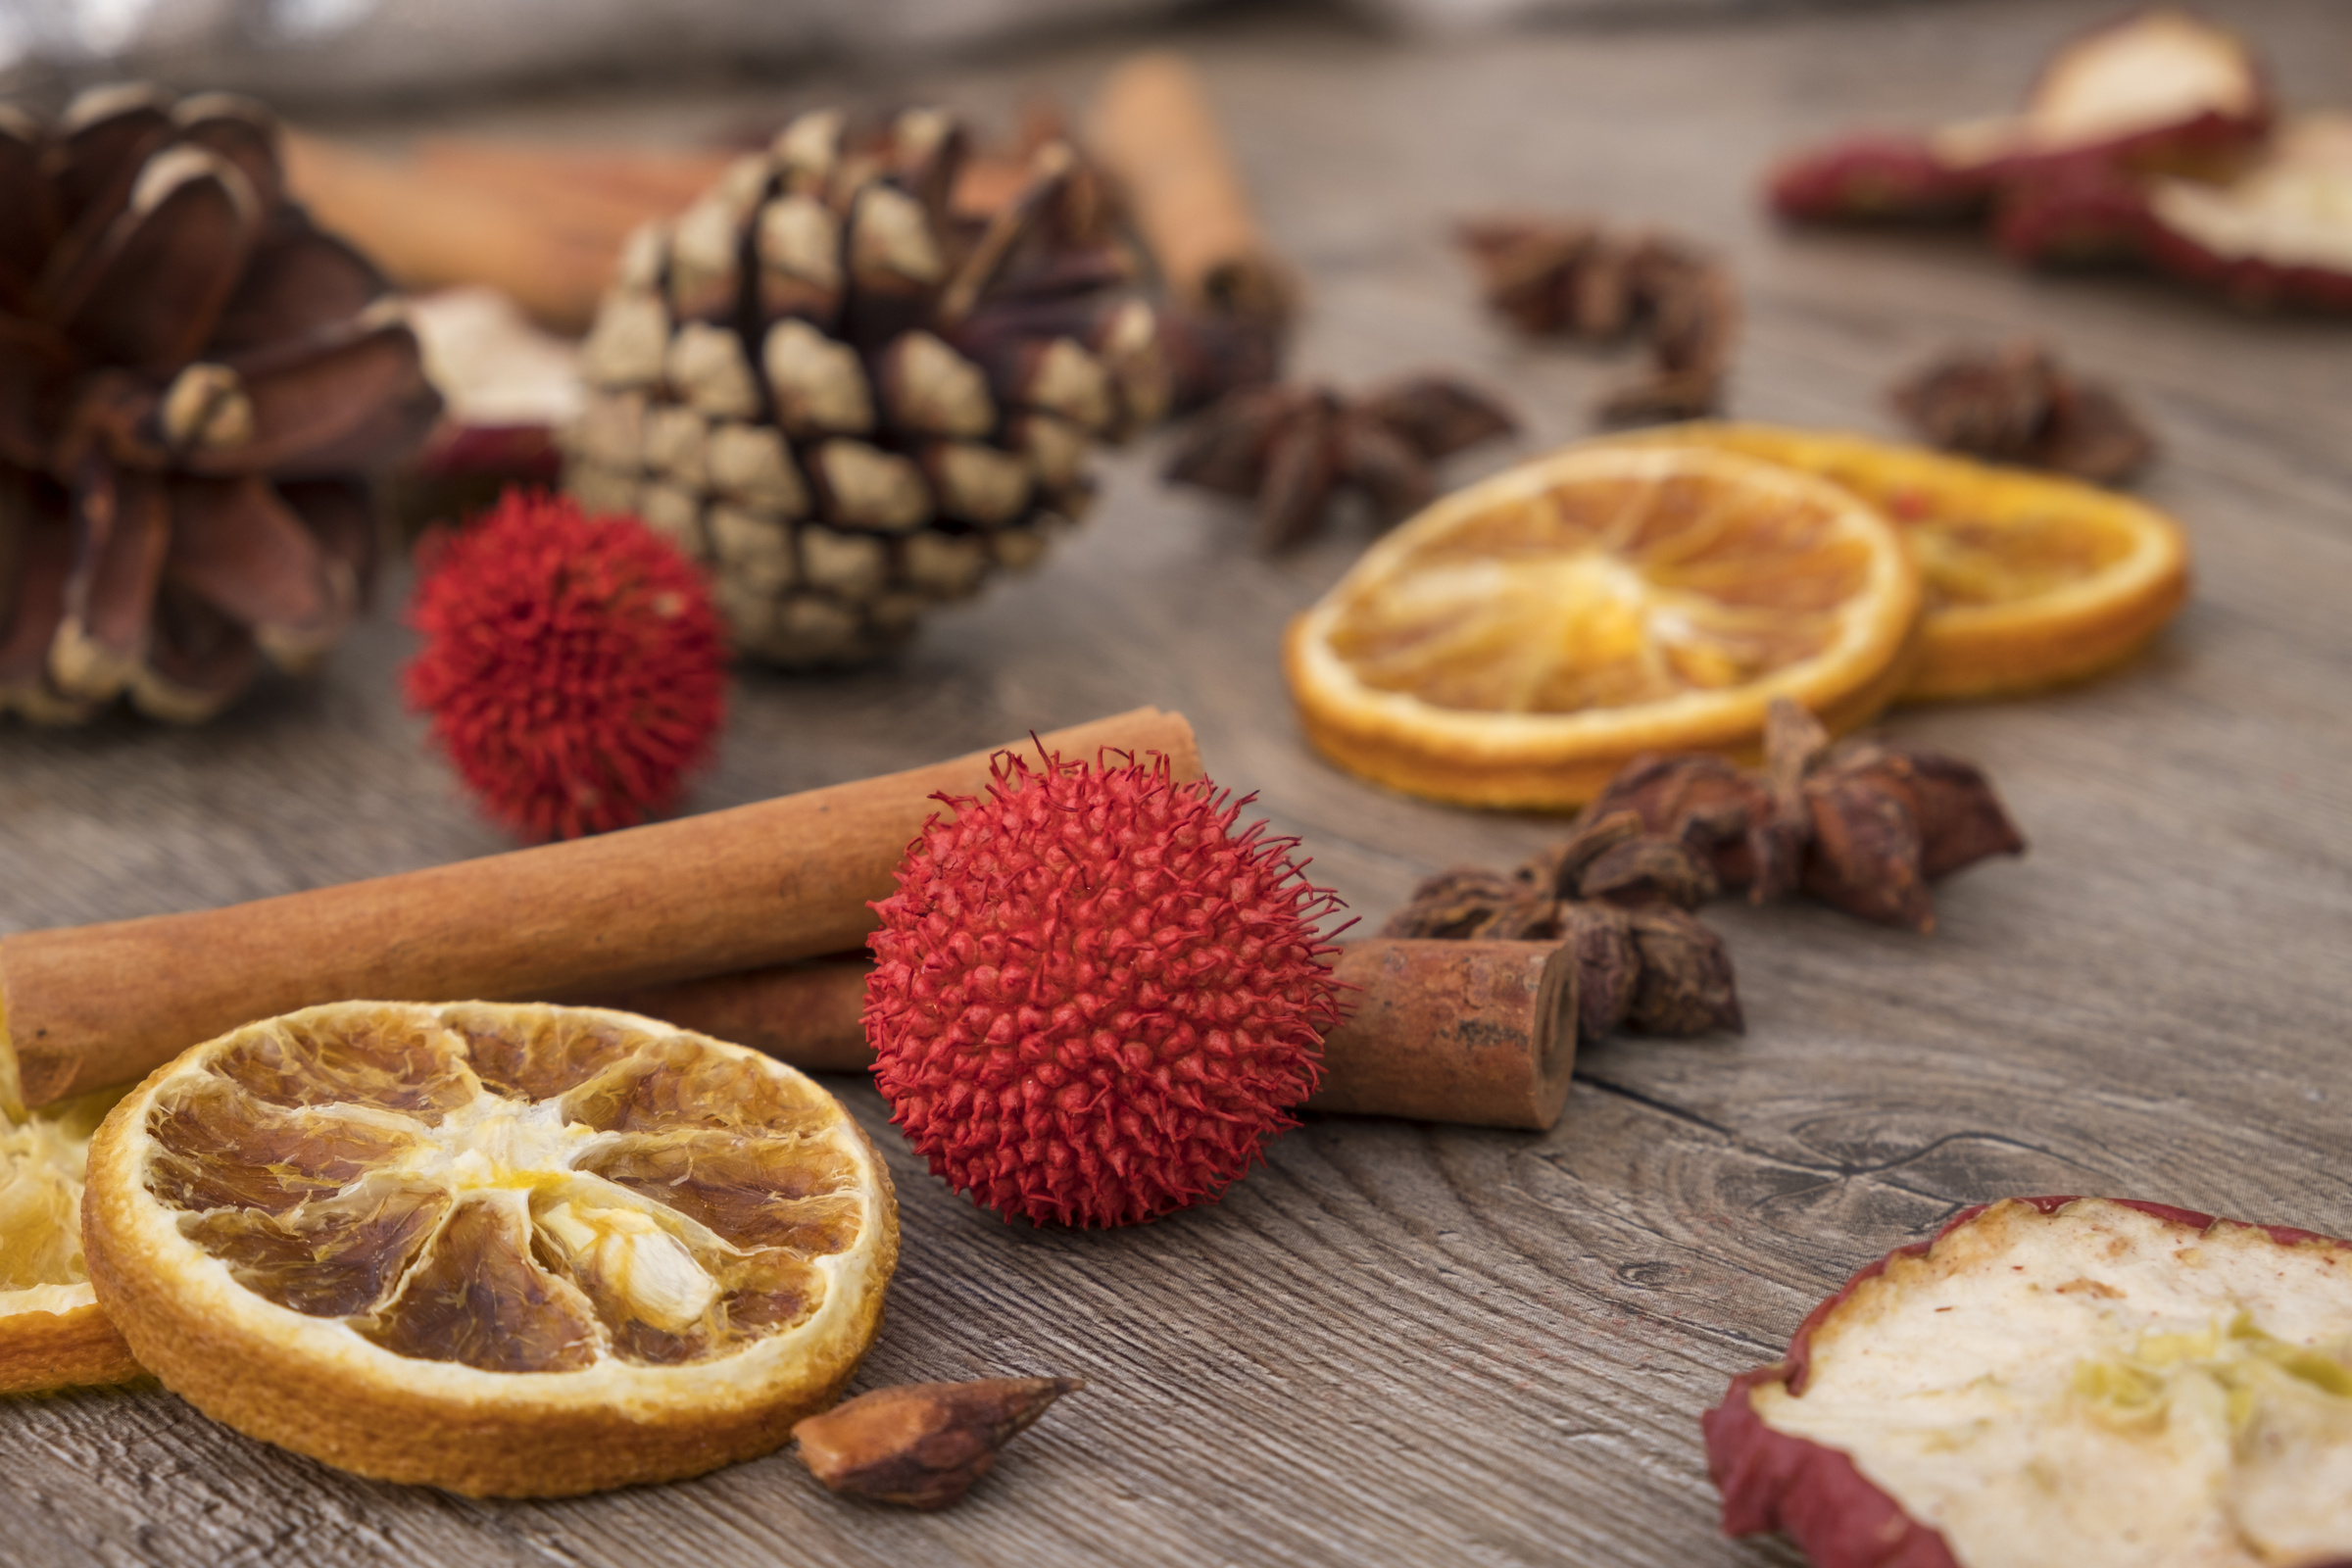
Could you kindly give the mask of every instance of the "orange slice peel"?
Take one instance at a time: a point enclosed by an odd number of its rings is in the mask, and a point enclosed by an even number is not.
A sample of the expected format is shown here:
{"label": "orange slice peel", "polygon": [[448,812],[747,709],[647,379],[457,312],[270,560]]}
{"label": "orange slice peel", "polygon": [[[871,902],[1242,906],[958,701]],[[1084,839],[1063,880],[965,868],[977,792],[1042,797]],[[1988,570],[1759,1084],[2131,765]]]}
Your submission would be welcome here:
{"label": "orange slice peel", "polygon": [[1624,763],[1644,751],[1710,749],[1755,754],[1770,702],[1790,697],[1837,730],[1866,722],[1899,690],[1921,596],[1917,569],[1897,530],[1872,507],[1818,477],[1737,454],[1691,446],[1597,445],[1552,453],[1446,497],[1375,544],[1336,587],[1291,624],[1285,667],[1309,741],[1343,767],[1410,793],[1481,807],[1565,808],[1591,799]]}
{"label": "orange slice peel", "polygon": [[889,1178],[860,1130],[833,1099],[796,1071],[756,1053],[617,1011],[533,1005],[353,1004],[325,1005],[248,1026],[181,1054],[122,1100],[92,1141],[83,1231],[96,1297],[144,1365],[203,1411],[244,1432],[362,1474],[486,1495],[559,1495],[698,1473],[780,1446],[793,1423],[834,1400],[875,1334],[898,1244]]}
{"label": "orange slice peel", "polygon": [[85,1266],[77,1220],[90,1135],[118,1095],[109,1092],[77,1099],[0,1125],[0,1394],[35,1393],[73,1386],[120,1383],[140,1376],[142,1370],[97,1301]]}

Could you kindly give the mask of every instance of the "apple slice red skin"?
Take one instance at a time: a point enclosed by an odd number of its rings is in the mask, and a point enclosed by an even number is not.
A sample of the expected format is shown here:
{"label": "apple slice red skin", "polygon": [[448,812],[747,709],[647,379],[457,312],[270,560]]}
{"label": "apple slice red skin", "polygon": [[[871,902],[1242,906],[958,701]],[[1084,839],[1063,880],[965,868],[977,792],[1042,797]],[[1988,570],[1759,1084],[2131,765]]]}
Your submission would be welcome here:
{"label": "apple slice red skin", "polygon": [[2142,249],[2158,269],[2179,280],[2213,291],[2233,304],[2253,310],[2297,309],[2337,314],[2352,313],[2352,273],[2306,266],[2277,264],[2259,257],[2223,257],[2194,239],[2164,224],[2150,213]]}
{"label": "apple slice red skin", "polygon": [[[1750,1392],[1764,1383],[1782,1382],[1792,1396],[1801,1394],[1809,1374],[1811,1337],[1862,1283],[1878,1275],[1895,1258],[1924,1255],[1943,1235],[1984,1213],[1988,1203],[1963,1208],[1928,1241],[1904,1246],[1868,1264],[1809,1313],[1792,1337],[1783,1361],[1735,1376],[1723,1403],[1701,1415],[1710,1475],[1723,1498],[1721,1531],[1729,1538],[1779,1530],[1806,1551],[1815,1568],[1962,1568],[1941,1534],[1909,1517],[1892,1497],[1862,1476],[1850,1457],[1840,1450],[1772,1429],[1754,1412]],[[2215,1216],[2143,1200],[2109,1200],[2200,1233],[2217,1222]],[[2260,1228],[2283,1247],[2316,1241],[2352,1246],[2305,1229],[2267,1225]],[[2015,1199],[2046,1215],[2078,1200],[2073,1195]],[[2352,1568],[2351,1558],[2307,1567]]]}
{"label": "apple slice red skin", "polygon": [[2032,265],[2058,266],[2139,261],[2148,258],[2157,228],[2145,182],[2112,165],[2075,166],[2010,181],[2002,191],[1995,213],[1994,235],[1997,248],[2014,260]]}
{"label": "apple slice red skin", "polygon": [[2100,142],[1998,158],[1975,165],[1955,165],[1938,156],[1926,139],[1865,134],[1787,157],[1775,166],[1767,180],[1769,205],[1776,214],[1791,220],[1929,223],[1968,221],[2011,201],[2019,190],[2037,187],[2065,190],[2083,185],[2144,191],[2141,181],[2150,175],[2206,169],[2260,142],[2273,122],[2268,108],[2251,117],[2235,117],[2208,111],[2190,120]]}
{"label": "apple slice red skin", "polygon": [[1980,218],[1993,198],[1995,182],[1980,170],[1955,169],[1938,159],[1923,139],[1886,136],[1861,136],[1789,157],[1777,165],[1767,181],[1771,208],[1782,218],[1803,221],[1952,222]]}
{"label": "apple slice red skin", "polygon": [[2275,114],[2265,93],[2251,112],[2239,116],[2207,109],[2190,118],[2103,140],[1994,158],[1975,167],[1996,186],[2018,179],[2063,173],[2090,165],[2135,174],[2200,173],[2230,167],[2231,160],[2260,146],[2275,125]]}

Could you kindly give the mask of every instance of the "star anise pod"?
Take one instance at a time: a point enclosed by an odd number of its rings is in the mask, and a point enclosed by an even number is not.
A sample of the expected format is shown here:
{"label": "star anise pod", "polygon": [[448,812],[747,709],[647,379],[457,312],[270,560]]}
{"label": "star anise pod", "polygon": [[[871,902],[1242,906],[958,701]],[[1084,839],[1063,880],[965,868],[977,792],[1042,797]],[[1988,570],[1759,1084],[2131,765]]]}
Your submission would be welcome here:
{"label": "star anise pod", "polygon": [[1739,297],[1729,269],[1697,247],[1656,232],[1615,231],[1592,220],[1504,217],[1463,222],[1456,235],[1481,277],[1482,290],[1489,306],[1527,333],[1611,343],[1632,334],[1647,340],[1654,370],[1606,393],[1594,413],[1604,423],[1640,423],[1698,416],[1718,411],[1738,330]]}
{"label": "star anise pod", "polygon": [[1688,1036],[1718,1029],[1740,1032],[1743,1026],[1731,963],[1717,934],[1681,908],[1653,901],[1627,906],[1559,895],[1551,857],[1542,857],[1510,876],[1470,867],[1442,872],[1423,882],[1408,905],[1386,923],[1383,936],[1449,940],[1510,940],[1571,943],[1577,952],[1580,1039],[1596,1039],[1621,1027],[1662,1036]]}
{"label": "star anise pod", "polygon": [[1904,379],[1890,393],[1894,406],[1929,442],[1944,450],[2069,473],[2100,483],[2120,483],[2145,466],[2157,451],[2154,439],[2128,404],[2111,387],[2080,378],[2063,368],[2045,345],[2021,339],[1997,351],[1965,350],[1946,355]]}
{"label": "star anise pod", "polygon": [[0,707],[52,722],[87,717],[120,694],[154,715],[195,720],[220,710],[268,662],[297,668],[323,653],[355,613],[372,562],[374,532],[364,476],[419,439],[437,408],[414,338],[375,270],[286,200],[273,120],[260,106],[215,94],[180,99],[135,84],[87,90],[51,125],[0,104]]}
{"label": "star anise pod", "polygon": [[1403,379],[1352,400],[1324,385],[1294,383],[1247,388],[1222,399],[1186,427],[1163,473],[1167,481],[1192,484],[1257,502],[1259,546],[1271,552],[1302,541],[1319,527],[1336,493],[1350,488],[1362,493],[1384,524],[1393,524],[1426,504],[1436,492],[1432,462],[1517,427],[1511,416],[1489,398],[1448,377],[1424,374]]}
{"label": "star anise pod", "polygon": [[[1928,933],[1936,922],[1928,883],[1994,854],[2023,854],[2025,844],[1984,775],[1975,765],[1936,750],[1867,736],[1833,743],[1813,716],[1786,699],[1774,702],[1767,723],[1765,769],[1744,773],[1710,753],[1642,757],[1629,763],[1580,818],[1571,846],[1628,817],[1657,844],[1705,858],[1724,888],[1745,887],[1757,903],[1798,889],[1860,917]],[[1594,857],[1561,895],[1589,897],[1604,858]]]}

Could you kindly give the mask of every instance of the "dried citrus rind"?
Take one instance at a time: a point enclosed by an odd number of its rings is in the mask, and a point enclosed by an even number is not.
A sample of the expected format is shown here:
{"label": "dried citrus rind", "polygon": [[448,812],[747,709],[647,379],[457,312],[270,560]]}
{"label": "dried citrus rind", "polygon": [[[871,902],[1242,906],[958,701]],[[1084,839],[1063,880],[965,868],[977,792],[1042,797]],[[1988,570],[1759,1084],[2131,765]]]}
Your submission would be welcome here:
{"label": "dried citrus rind", "polygon": [[1932,1243],[1906,1247],[1865,1269],[1803,1322],[1782,1362],[1740,1375],[1705,1423],[1710,1471],[1723,1493],[1726,1533],[1786,1529],[1821,1568],[1886,1564],[2002,1564],[2009,1568],[2279,1568],[2352,1561],[2352,1245],[2295,1229],[2244,1224],[2159,1204],[2096,1199],[2013,1199],[1958,1215]]}
{"label": "dried citrus rind", "polygon": [[1344,767],[1408,792],[1476,806],[1561,808],[1591,799],[1633,755],[1659,750],[1755,751],[1770,702],[1788,696],[1838,729],[1864,722],[1886,705],[1907,674],[1905,657],[1921,597],[1917,570],[1896,529],[1851,493],[1788,467],[1702,447],[1592,445],[1532,461],[1443,499],[1373,546],[1338,585],[1291,624],[1285,667],[1309,741]]}
{"label": "dried citrus rind", "polygon": [[1919,562],[1927,593],[1916,666],[1899,697],[1907,701],[2016,695],[2089,678],[2126,662],[2160,631],[2188,596],[2189,551],[2179,522],[2146,504],[2085,483],[1851,435],[1756,424],[1698,422],[1617,439],[1630,444],[1682,444],[1733,451],[1831,478],[1876,505],[1905,529]]}
{"label": "dried citrus rind", "polygon": [[91,1135],[116,1097],[109,1091],[49,1107],[21,1120],[0,1121],[0,1394],[34,1393],[72,1386],[113,1384],[138,1377],[143,1370],[96,1301],[84,1260],[78,1221],[84,1167]]}
{"label": "dried citrus rind", "polygon": [[360,1473],[486,1495],[556,1495],[698,1473],[780,1446],[794,1421],[833,1400],[874,1335],[897,1248],[896,1208],[884,1167],[839,1103],[797,1071],[750,1051],[617,1011],[537,1005],[353,1004],[325,1005],[248,1026],[186,1053],[125,1098],[94,1140],[83,1232],[98,1298],[145,1363],[174,1391],[237,1429]]}

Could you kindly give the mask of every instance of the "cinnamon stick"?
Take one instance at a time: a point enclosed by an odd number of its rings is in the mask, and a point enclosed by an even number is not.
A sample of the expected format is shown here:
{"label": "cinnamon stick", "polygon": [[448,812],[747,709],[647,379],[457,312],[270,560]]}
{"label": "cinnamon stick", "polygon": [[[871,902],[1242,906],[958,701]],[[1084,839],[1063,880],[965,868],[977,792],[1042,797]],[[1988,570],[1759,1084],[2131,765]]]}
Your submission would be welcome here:
{"label": "cinnamon stick", "polygon": [[1156,51],[1134,56],[1112,72],[1089,115],[1085,137],[1090,151],[1121,184],[1137,224],[1172,291],[1181,302],[1277,320],[1289,316],[1296,283],[1263,236],[1198,74],[1180,54]]}
{"label": "cinnamon stick", "polygon": [[[0,937],[0,1095],[30,1106],[142,1075],[193,1045],[248,1021],[325,1002],[533,998],[640,987],[853,949],[874,925],[866,902],[886,896],[904,850],[935,809],[934,793],[977,794],[990,781],[990,751],[921,768],[615,833],[216,909]],[[1100,750],[1166,755],[1179,780],[1200,776],[1197,746],[1183,716],[1143,709],[1041,737],[1045,749],[1091,760]]]}
{"label": "cinnamon stick", "polygon": [[414,160],[385,157],[324,138],[289,133],[282,144],[288,186],[325,229],[358,244],[402,288],[416,293],[459,283],[483,283],[502,289],[543,326],[570,334],[585,330],[610,280],[626,229],[613,233],[602,222],[582,222],[576,213],[550,213],[544,203],[520,201],[493,184],[436,177]]}
{"label": "cinnamon stick", "polygon": [[[1554,943],[1371,939],[1345,948],[1335,976],[1352,990],[1352,1015],[1324,1041],[1324,1079],[1307,1109],[1538,1130],[1554,1125],[1565,1103],[1577,1044],[1576,964],[1573,948]],[[861,955],[840,956],[656,988],[598,993],[596,1001],[763,1051],[806,1071],[869,1071],[873,1058],[860,1024],[867,961]]]}

